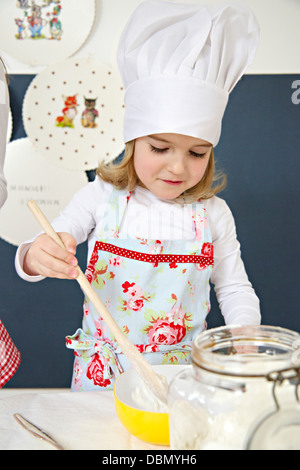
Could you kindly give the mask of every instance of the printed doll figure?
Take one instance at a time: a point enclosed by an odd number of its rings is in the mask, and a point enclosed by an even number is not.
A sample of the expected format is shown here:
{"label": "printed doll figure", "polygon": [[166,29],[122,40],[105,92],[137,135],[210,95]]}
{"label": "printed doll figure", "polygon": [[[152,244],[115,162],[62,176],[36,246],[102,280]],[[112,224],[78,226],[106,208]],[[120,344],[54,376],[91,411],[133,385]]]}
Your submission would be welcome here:
{"label": "printed doll figure", "polygon": [[17,3],[17,5],[15,5],[19,8],[26,9],[28,8],[28,0],[18,0]]}
{"label": "printed doll figure", "polygon": [[88,128],[93,128],[97,127],[96,120],[96,119],[99,115],[99,113],[96,108],[95,109],[97,99],[85,98],[84,97],[84,102],[85,108],[82,114],[81,122],[83,127]]}
{"label": "printed doll figure", "polygon": [[15,18],[15,22],[18,28],[18,33],[16,34],[16,38],[21,40],[25,38],[25,29],[26,29],[24,25],[24,20],[23,20],[19,18]]}
{"label": "printed doll figure", "polygon": [[63,33],[61,21],[58,18],[61,12],[61,7],[62,6],[58,5],[53,8],[53,9],[52,13],[47,13],[47,16],[53,15],[49,22],[50,34],[50,39],[54,39],[59,40],[61,39]]}
{"label": "printed doll figure", "polygon": [[42,38],[43,21],[41,9],[42,7],[38,5],[36,5],[33,0],[31,8],[31,15],[27,17],[28,25],[31,32],[31,38],[35,39],[36,38]]}
{"label": "printed doll figure", "polygon": [[[36,4],[35,0],[31,0],[30,5],[28,0],[17,1],[17,7],[24,11],[24,18],[15,18],[15,22],[18,27],[17,39],[23,39],[27,38],[36,39],[46,39],[44,38],[60,40],[62,36],[63,32],[62,24],[58,17],[61,13],[62,8],[60,0],[46,0],[40,5]],[[49,35],[43,34],[43,31],[47,24],[49,27]],[[55,4],[51,12],[51,4]],[[23,23],[26,21],[27,26]]]}
{"label": "printed doll figure", "polygon": [[74,128],[74,120],[77,115],[78,111],[77,109],[78,105],[77,98],[77,94],[71,96],[67,96],[63,95],[62,97],[64,101],[65,106],[62,111],[63,115],[56,118],[56,126],[59,127],[67,127]]}
{"label": "printed doll figure", "polygon": [[[118,63],[125,90],[124,136],[125,152],[122,162],[100,163],[95,180],[77,192],[63,213],[51,223],[64,242],[66,249],[61,248],[45,233],[20,245],[16,255],[16,267],[20,276],[30,282],[37,282],[47,277],[77,279],[76,246],[88,240],[88,262],[86,276],[124,333],[151,364],[189,364],[194,338],[208,327],[206,320],[210,310],[210,282],[213,286],[226,324],[253,325],[261,322],[259,301],[249,280],[242,260],[233,217],[225,201],[218,196],[225,183],[225,177],[217,178],[214,159],[214,148],[219,142],[222,121],[230,93],[253,59],[258,43],[259,32],[256,20],[248,8],[240,5],[204,6],[154,0],[142,1],[130,18],[121,36],[118,51]],[[121,351],[113,335],[90,301],[85,298],[82,326],[66,339],[66,346],[75,352],[72,391],[112,390],[117,376],[131,366]]]}

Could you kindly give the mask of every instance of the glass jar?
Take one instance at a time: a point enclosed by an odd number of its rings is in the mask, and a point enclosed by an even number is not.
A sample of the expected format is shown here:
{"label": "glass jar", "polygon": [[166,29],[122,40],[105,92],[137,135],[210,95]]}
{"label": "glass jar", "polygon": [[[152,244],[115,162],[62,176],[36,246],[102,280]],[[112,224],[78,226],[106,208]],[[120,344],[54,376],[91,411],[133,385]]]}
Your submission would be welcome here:
{"label": "glass jar", "polygon": [[[266,415],[276,411],[276,400],[274,400],[274,377],[279,377],[276,372],[292,370],[300,365],[300,333],[278,327],[266,326],[226,326],[205,331],[195,338],[192,350],[192,363],[174,378],[169,387],[169,407],[170,447],[175,450],[227,449],[236,450],[245,449],[251,428]],[[284,380],[280,385],[280,402],[283,406],[295,401],[295,386],[292,380]]]}

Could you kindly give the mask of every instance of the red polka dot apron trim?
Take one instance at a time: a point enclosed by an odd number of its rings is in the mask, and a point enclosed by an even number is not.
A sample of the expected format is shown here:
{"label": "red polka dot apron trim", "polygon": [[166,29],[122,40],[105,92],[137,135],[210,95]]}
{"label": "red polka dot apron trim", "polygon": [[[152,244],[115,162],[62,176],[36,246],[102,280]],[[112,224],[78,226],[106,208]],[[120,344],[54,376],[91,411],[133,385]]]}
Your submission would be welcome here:
{"label": "red polka dot apron trim", "polygon": [[213,245],[206,243],[205,250],[209,251],[210,255],[186,255],[164,254],[154,254],[144,253],[136,251],[126,249],[107,243],[97,241],[95,244],[94,251],[103,251],[119,256],[135,260],[154,264],[161,263],[177,263],[175,264],[184,263],[191,263],[198,264],[203,267],[213,266],[214,262],[213,249]]}

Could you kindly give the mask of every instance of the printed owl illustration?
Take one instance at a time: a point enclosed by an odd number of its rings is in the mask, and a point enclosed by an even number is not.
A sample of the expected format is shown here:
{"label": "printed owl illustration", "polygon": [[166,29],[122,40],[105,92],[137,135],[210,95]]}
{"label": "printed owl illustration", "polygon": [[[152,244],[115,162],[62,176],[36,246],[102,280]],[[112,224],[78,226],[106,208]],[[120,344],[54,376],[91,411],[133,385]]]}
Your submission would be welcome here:
{"label": "printed owl illustration", "polygon": [[81,120],[82,126],[86,128],[93,128],[97,127],[96,120],[99,116],[99,112],[96,108],[96,104],[97,98],[84,98],[84,102],[85,108],[83,112],[82,111]]}

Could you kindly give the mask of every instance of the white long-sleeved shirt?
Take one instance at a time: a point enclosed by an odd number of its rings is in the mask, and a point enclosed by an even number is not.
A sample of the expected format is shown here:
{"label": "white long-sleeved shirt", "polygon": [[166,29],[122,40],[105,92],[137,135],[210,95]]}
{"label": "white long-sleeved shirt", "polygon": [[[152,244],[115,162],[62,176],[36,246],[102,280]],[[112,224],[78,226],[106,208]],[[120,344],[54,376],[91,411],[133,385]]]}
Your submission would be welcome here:
{"label": "white long-sleeved shirt", "polygon": [[7,136],[8,117],[9,109],[9,97],[4,67],[3,66],[0,60],[0,209],[6,200],[7,196],[7,187],[6,182],[3,171],[6,150]]}
{"label": "white long-sleeved shirt", "polygon": [[[235,224],[232,214],[225,201],[216,196],[210,199],[203,201],[211,229],[215,260],[211,278],[225,323],[242,325],[259,324],[261,320],[259,301],[247,276],[241,256],[239,242],[237,241]],[[191,240],[195,239],[195,228],[190,213],[185,206],[175,203],[158,199],[146,189],[137,187],[132,194],[120,227],[120,238],[133,237],[163,240],[170,239]],[[96,176],[96,179],[78,191],[64,211],[51,223],[57,232],[67,232],[72,234],[79,244],[88,240],[88,259],[90,259],[98,234],[103,227],[103,217],[112,188],[110,184],[104,182]],[[28,276],[22,269],[24,257],[32,242],[28,241],[19,246],[16,255],[16,270],[23,279],[33,282],[41,280],[43,276]]]}

